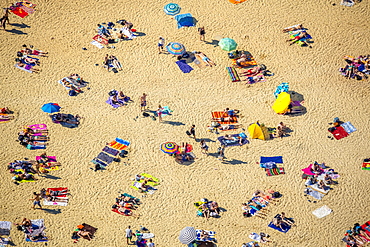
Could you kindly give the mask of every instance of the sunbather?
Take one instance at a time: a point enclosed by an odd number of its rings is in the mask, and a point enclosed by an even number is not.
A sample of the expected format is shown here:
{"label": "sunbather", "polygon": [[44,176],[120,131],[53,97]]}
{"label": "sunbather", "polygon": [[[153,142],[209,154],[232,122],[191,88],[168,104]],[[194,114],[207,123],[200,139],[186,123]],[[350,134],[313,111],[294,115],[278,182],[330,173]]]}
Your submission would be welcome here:
{"label": "sunbather", "polygon": [[283,211],[280,215],[282,216],[280,216],[282,221],[283,222],[289,225],[295,226],[295,223],[290,219],[286,217],[284,212]]}
{"label": "sunbather", "polygon": [[33,175],[28,173],[23,173],[25,174],[19,174],[13,177],[12,179],[17,181],[28,180],[37,180]]}
{"label": "sunbather", "polygon": [[32,72],[39,73],[41,70],[34,68],[30,65],[22,63],[21,61],[18,61],[16,64],[18,67],[23,68],[26,70],[28,70]]}
{"label": "sunbather", "polygon": [[200,236],[200,240],[202,241],[206,241],[209,237],[209,236],[208,232],[207,232],[203,230],[202,229]]}
{"label": "sunbather", "polygon": [[115,56],[111,55],[109,57],[110,62],[114,67],[118,69],[123,70],[123,69],[119,61]]}
{"label": "sunbather", "polygon": [[46,56],[48,53],[49,52],[44,52],[39,50],[33,49],[28,48],[27,45],[23,45],[22,47],[24,47],[24,52],[22,52],[28,55],[29,55],[45,56],[46,58]]}
{"label": "sunbather", "polygon": [[71,90],[78,92],[76,93],[81,93],[82,91],[81,89],[68,81],[67,79],[63,78],[61,81],[62,85],[68,89]]}
{"label": "sunbather", "polygon": [[6,120],[10,120],[14,119],[14,116],[4,115],[0,115],[0,119]]}
{"label": "sunbather", "polygon": [[217,65],[203,53],[202,52],[198,52],[195,54],[198,54],[203,61],[208,65],[209,65],[210,67],[215,66]]}
{"label": "sunbather", "polygon": [[55,196],[47,195],[45,198],[45,200],[52,202],[68,202],[68,198],[58,198]]}
{"label": "sunbather", "polygon": [[77,230],[77,235],[80,237],[88,239],[90,241],[93,236],[93,234],[87,231],[79,230],[78,232]]}
{"label": "sunbather", "polygon": [[77,124],[77,126],[80,122],[78,121],[82,118],[78,115],[77,115],[73,118],[75,119],[71,119],[68,114],[57,113],[54,118],[55,120],[55,121],[68,123],[71,124]]}
{"label": "sunbather", "polygon": [[98,34],[105,37],[106,38],[111,38],[111,34],[110,33],[103,25],[99,24],[98,25],[98,29],[97,27]]}
{"label": "sunbather", "polygon": [[206,140],[201,140],[200,145],[202,153],[209,155],[208,154],[208,150],[209,148],[205,141]]}
{"label": "sunbather", "polygon": [[370,239],[370,233],[369,235],[366,231],[365,232],[362,228],[359,223],[355,223],[353,229],[353,231],[354,233],[362,235],[369,239]]}
{"label": "sunbather", "polygon": [[237,122],[237,120],[236,120],[232,117],[222,117],[218,118],[212,118],[213,121],[228,122]]}
{"label": "sunbather", "polygon": [[307,47],[308,45],[311,49],[313,47],[309,46],[305,40],[308,36],[308,33],[306,31],[303,31],[299,32],[299,34],[294,36],[294,38],[288,39],[287,42],[292,41],[294,41],[288,45],[293,45],[295,43],[299,41],[306,45]]}
{"label": "sunbather", "polygon": [[260,74],[262,72],[262,68],[261,67],[257,65],[258,66],[255,66],[251,68],[243,70],[240,71],[239,75],[244,76],[250,76],[248,77]]}
{"label": "sunbather", "polygon": [[11,112],[8,107],[5,107],[0,109],[0,113],[7,114],[12,114],[12,110]]}
{"label": "sunbather", "polygon": [[118,212],[122,213],[127,216],[132,216],[136,218],[139,218],[140,215],[138,213],[137,215],[133,213],[133,211],[126,208],[118,205]]}
{"label": "sunbather", "polygon": [[292,26],[294,27],[284,28],[283,31],[285,33],[291,31],[293,31],[297,30],[304,29],[302,24],[298,24],[300,25]]}
{"label": "sunbather", "polygon": [[204,204],[203,203],[201,207],[202,211],[202,212],[206,219],[210,218],[210,210],[207,205],[207,203]]}

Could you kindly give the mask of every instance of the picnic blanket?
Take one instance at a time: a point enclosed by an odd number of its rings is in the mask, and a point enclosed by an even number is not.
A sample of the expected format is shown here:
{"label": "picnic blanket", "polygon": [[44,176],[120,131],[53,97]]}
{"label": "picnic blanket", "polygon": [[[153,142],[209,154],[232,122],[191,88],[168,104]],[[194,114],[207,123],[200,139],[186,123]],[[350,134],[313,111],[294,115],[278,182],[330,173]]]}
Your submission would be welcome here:
{"label": "picnic blanket", "polygon": [[12,225],[11,222],[7,221],[0,221],[0,236],[5,235],[10,235],[11,225]]}
{"label": "picnic blanket", "polygon": [[273,168],[271,169],[265,168],[266,175],[269,176],[273,176],[283,174],[285,174],[285,171],[283,167],[276,167],[278,168]]}
{"label": "picnic blanket", "polygon": [[339,140],[343,138],[348,136],[349,134],[345,131],[343,127],[339,126],[338,127],[334,127],[330,128],[329,129],[328,131],[332,133],[335,139]]}
{"label": "picnic blanket", "polygon": [[268,157],[261,156],[260,159],[260,163],[266,163],[270,162],[279,163],[283,163],[283,158],[282,156],[278,156]]}
{"label": "picnic blanket", "polygon": [[215,231],[211,231],[205,230],[203,231],[206,232],[208,235],[209,236],[205,239],[201,239],[201,236],[200,238],[202,231],[203,230],[197,229],[196,230],[197,236],[196,240],[199,241],[208,241],[217,242],[216,238],[215,240],[215,236],[216,232]]}
{"label": "picnic blanket", "polygon": [[327,206],[325,205],[317,209],[312,212],[317,218],[322,218],[330,214],[333,211]]}
{"label": "picnic blanket", "polygon": [[[227,113],[220,111],[215,111],[217,112],[212,112],[212,118],[225,118],[229,117]],[[238,120],[236,116],[232,116],[234,117],[231,117],[232,121],[216,121],[220,124],[234,124],[238,123]]]}
{"label": "picnic blanket", "polygon": [[346,123],[341,124],[341,127],[349,134],[350,134],[355,131],[358,130],[350,123],[352,122],[347,121],[349,122],[344,122]]}
{"label": "picnic blanket", "polygon": [[[242,138],[240,134],[234,134],[230,136],[235,138],[233,139],[228,139],[224,136],[222,136],[218,137],[218,141],[219,141],[221,145],[225,145],[226,147],[235,146],[241,146],[249,143],[249,142],[246,137],[244,133],[244,135]],[[239,138],[237,137],[241,137],[241,143],[239,142]]]}
{"label": "picnic blanket", "polygon": [[176,63],[181,71],[184,73],[189,73],[194,69],[189,65],[187,64],[185,60],[178,60],[180,61],[176,61]]}
{"label": "picnic blanket", "polygon": [[232,82],[235,82],[240,81],[240,78],[235,68],[231,67],[226,67],[227,72]]}

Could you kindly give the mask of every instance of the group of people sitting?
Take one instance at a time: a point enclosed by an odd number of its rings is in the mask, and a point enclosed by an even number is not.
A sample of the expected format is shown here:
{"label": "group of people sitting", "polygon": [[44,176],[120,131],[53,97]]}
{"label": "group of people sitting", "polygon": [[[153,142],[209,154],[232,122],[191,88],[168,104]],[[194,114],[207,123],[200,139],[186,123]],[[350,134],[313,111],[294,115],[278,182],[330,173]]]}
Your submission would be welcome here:
{"label": "group of people sitting", "polygon": [[348,79],[358,79],[356,80],[368,79],[368,75],[370,75],[370,55],[366,55],[368,56],[359,56],[355,58],[351,56],[344,56],[344,59],[347,63],[345,67],[339,69],[340,73],[345,77]]}
{"label": "group of people sitting", "polygon": [[[122,25],[123,27],[119,29],[118,33],[117,34],[117,38],[121,39],[128,38],[132,38],[133,34],[132,27],[133,29],[133,24],[126,20],[120,20],[116,22]],[[113,29],[115,31],[118,29],[114,28],[114,29],[112,28],[116,26],[115,25],[113,22],[108,22],[106,27],[102,24],[101,24],[96,25],[98,26],[97,31],[99,35],[107,39],[111,39],[113,38],[112,33],[108,30],[112,30]]]}
{"label": "group of people sitting", "polygon": [[282,137],[286,136],[287,132],[290,129],[282,122],[280,122],[277,127],[276,129],[276,133],[275,133],[274,137],[278,137],[282,138]]}
{"label": "group of people sitting", "polygon": [[13,178],[12,178],[16,183],[21,181],[24,180],[37,180],[34,175],[38,174],[39,175],[50,172],[47,170],[52,168],[53,167],[62,165],[58,162],[50,162],[49,157],[45,154],[47,153],[42,153],[37,161],[30,160],[32,161],[26,160],[22,161],[20,160],[16,160],[8,164],[8,169],[10,173],[14,174]]}
{"label": "group of people sitting", "polygon": [[69,95],[71,96],[75,96],[78,94],[83,92],[81,88],[86,86],[86,82],[82,79],[82,77],[75,73],[69,76],[64,78],[61,81],[60,79],[60,84],[62,84],[68,91],[69,89]]}
{"label": "group of people sitting", "polygon": [[[27,147],[30,145],[33,146],[42,146],[47,145],[46,141],[50,140],[49,139],[48,135],[47,137],[48,131],[46,130],[42,130],[36,129],[38,130],[32,129],[27,127],[20,132],[18,134],[18,139],[21,145]],[[36,134],[41,134],[39,135],[34,135]]]}
{"label": "group of people sitting", "polygon": [[283,211],[282,213],[275,216],[272,220],[272,224],[284,231],[284,226],[282,225],[291,226],[296,226],[294,222],[291,218],[286,217],[285,213]]}
{"label": "group of people sitting", "polygon": [[343,238],[343,241],[347,243],[347,246],[354,247],[364,246],[368,243],[370,242],[370,232],[369,230],[362,227],[359,223],[355,223],[353,229],[349,230],[347,230],[345,238]]}
{"label": "group of people sitting", "polygon": [[221,210],[219,207],[217,202],[215,201],[209,201],[205,198],[204,198],[199,202],[193,204],[198,208],[197,215],[197,216],[201,216],[207,218],[205,219],[209,219],[211,217],[219,217]]}
{"label": "group of people sitting", "polygon": [[193,152],[192,153],[190,149],[189,151],[190,144],[186,143],[182,143],[181,147],[179,144],[179,149],[176,153],[172,155],[177,163],[182,164],[186,162],[195,160],[196,158],[196,157]]}
{"label": "group of people sitting", "polygon": [[106,102],[111,105],[115,108],[116,108],[127,105],[127,103],[132,102],[134,101],[130,98],[130,97],[126,95],[121,91],[116,90],[112,90],[108,93],[109,95],[109,97],[107,101]]}
{"label": "group of people sitting", "polygon": [[266,207],[270,204],[269,203],[275,204],[276,200],[279,196],[278,197],[279,192],[277,192],[270,190],[269,189],[268,193],[258,190],[253,193],[252,199],[250,200],[246,203],[242,203],[243,216],[246,217],[251,217],[255,215],[259,217],[263,218],[268,215],[267,214],[268,211]]}
{"label": "group of people sitting", "polygon": [[117,69],[121,70],[123,69],[122,66],[116,56],[106,54],[106,55],[103,62],[103,66],[105,69],[106,67],[108,72],[115,69],[116,71]]}
{"label": "group of people sitting", "polygon": [[74,116],[72,114],[56,113],[57,114],[50,115],[51,120],[52,118],[53,123],[65,124],[74,126],[78,126],[80,123],[81,118],[78,114]]}
{"label": "group of people sitting", "polygon": [[47,236],[46,236],[44,231],[45,227],[43,224],[39,226],[40,225],[33,225],[31,220],[24,217],[21,223],[15,223],[15,226],[16,224],[18,230],[23,231],[25,234],[27,239],[28,239],[32,242],[44,241],[48,240]]}
{"label": "group of people sitting", "polygon": [[39,59],[37,58],[31,57],[30,55],[47,57],[45,56],[49,53],[45,52],[41,52],[43,51],[28,48],[27,45],[23,45],[23,50],[17,52],[17,58],[14,60],[17,62],[16,65],[17,67],[22,68],[29,71],[38,73],[39,72],[41,70],[34,67],[40,65]]}
{"label": "group of people sitting", "polygon": [[[317,184],[318,188],[323,190],[327,190],[329,185],[334,185],[335,183],[332,178],[331,175],[335,173],[332,169],[326,170],[322,169],[319,163],[315,161],[310,170],[315,175],[308,176],[307,180],[305,183],[306,186],[310,186],[315,185]],[[325,165],[324,163],[321,165]]]}
{"label": "group of people sitting", "polygon": [[137,209],[139,204],[140,204],[140,200],[130,195],[125,193],[126,194],[121,194],[120,196],[116,198],[116,202],[112,207],[113,210],[117,210],[117,212],[126,216],[132,216],[136,218],[137,218],[141,215],[137,214],[136,214],[132,211]]}

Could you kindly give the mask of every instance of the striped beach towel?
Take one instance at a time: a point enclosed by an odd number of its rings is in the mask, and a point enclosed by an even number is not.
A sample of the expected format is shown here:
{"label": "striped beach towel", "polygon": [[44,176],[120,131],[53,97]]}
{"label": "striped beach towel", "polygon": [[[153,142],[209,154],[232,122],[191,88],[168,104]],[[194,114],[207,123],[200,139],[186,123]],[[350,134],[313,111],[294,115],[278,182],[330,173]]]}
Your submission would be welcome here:
{"label": "striped beach towel", "polygon": [[235,82],[240,81],[239,75],[238,74],[235,69],[236,68],[230,67],[226,67],[226,69],[230,78],[232,82]]}
{"label": "striped beach towel", "polygon": [[266,167],[265,171],[267,176],[273,176],[283,174],[285,174],[285,171],[283,167],[276,167],[278,168],[267,169]]}
{"label": "striped beach towel", "polygon": [[[227,113],[223,112],[212,112],[212,118],[225,118],[229,117]],[[228,121],[217,121],[218,123],[223,124],[234,124],[238,123],[238,120],[236,116],[233,116],[232,119],[233,121],[232,122]]]}

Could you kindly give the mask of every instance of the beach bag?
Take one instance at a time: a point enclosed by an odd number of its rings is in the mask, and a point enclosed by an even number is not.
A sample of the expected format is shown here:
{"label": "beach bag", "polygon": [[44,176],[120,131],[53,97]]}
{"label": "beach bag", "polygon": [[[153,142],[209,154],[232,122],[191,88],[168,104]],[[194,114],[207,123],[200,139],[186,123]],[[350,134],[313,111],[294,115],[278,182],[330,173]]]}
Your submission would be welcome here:
{"label": "beach bag", "polygon": [[154,121],[156,121],[156,117],[155,116],[151,116],[151,119]]}
{"label": "beach bag", "polygon": [[278,192],[274,192],[272,195],[273,198],[278,198],[282,197],[282,194]]}
{"label": "beach bag", "polygon": [[77,94],[77,92],[73,90],[70,90],[69,92],[69,96],[76,96]]}
{"label": "beach bag", "polygon": [[114,68],[111,70],[115,73],[118,73],[118,70],[115,68]]}
{"label": "beach bag", "polygon": [[144,111],[142,115],[145,117],[149,117],[151,115],[145,112]]}

